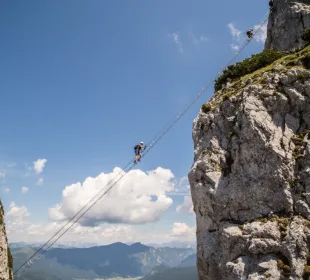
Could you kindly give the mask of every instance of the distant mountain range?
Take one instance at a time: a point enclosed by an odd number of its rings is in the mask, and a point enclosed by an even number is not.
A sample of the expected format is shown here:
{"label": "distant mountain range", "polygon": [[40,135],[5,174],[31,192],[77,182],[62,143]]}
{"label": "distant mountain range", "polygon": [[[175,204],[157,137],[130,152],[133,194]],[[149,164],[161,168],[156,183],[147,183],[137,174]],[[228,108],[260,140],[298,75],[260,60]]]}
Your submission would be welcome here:
{"label": "distant mountain range", "polygon": [[[159,248],[155,248],[138,243],[130,245],[118,242],[110,245],[85,248],[54,248],[47,251],[39,261],[33,264],[20,280],[60,280],[79,279],[92,280],[96,278],[121,277],[153,276],[159,273],[163,273],[172,268],[181,265],[195,254],[195,250],[191,248],[171,248],[167,247]],[[29,247],[11,247],[12,254],[14,259],[14,271],[34,253],[36,249]]]}
{"label": "distant mountain range", "polygon": [[[163,244],[151,243],[146,244],[144,245],[149,246],[155,248],[169,247],[172,248],[191,248],[196,249],[196,242],[194,241],[185,242],[177,241],[171,241],[173,242],[161,243]],[[72,241],[74,242],[61,243],[57,243],[53,245],[53,248],[88,248],[97,246],[101,246],[95,243],[88,242]],[[24,242],[17,242],[15,243],[9,243],[10,248],[32,247],[38,247],[43,245],[45,243],[41,242],[34,242],[30,243]],[[129,245],[135,244],[133,243],[123,243]]]}
{"label": "distant mountain range", "polygon": [[192,254],[194,255],[190,255],[184,260],[182,262],[179,266],[180,267],[196,267],[196,254]]}
{"label": "distant mountain range", "polygon": [[[61,244],[57,244],[57,243],[53,245],[53,248],[87,248],[97,246],[97,244],[96,243],[82,242],[71,242],[69,243]],[[34,242],[30,243],[24,242],[18,242],[14,243],[9,243],[9,247],[12,248],[32,247],[39,247],[43,245],[45,243],[41,242]]]}
{"label": "distant mountain range", "polygon": [[198,279],[198,275],[196,265],[196,254],[194,254],[189,256],[179,265],[177,267],[171,268],[165,265],[161,265],[154,268],[153,269],[152,271],[142,278],[139,280],[196,280]]}
{"label": "distant mountain range", "polygon": [[145,245],[150,246],[156,248],[166,247],[177,248],[192,248],[196,250],[196,241],[183,242],[179,241],[171,241],[173,242],[161,243],[163,244],[151,243]]}

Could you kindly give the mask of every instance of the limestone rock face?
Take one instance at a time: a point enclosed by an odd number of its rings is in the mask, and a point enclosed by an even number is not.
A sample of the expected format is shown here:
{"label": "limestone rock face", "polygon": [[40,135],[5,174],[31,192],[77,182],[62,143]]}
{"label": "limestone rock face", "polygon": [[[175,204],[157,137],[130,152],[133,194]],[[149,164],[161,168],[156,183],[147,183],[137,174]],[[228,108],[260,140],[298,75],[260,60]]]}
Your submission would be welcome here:
{"label": "limestone rock face", "polygon": [[0,203],[0,280],[9,280],[13,279],[12,265],[12,261],[10,252],[8,247],[8,243],[6,233],[4,221],[4,213],[3,208],[1,202]]}
{"label": "limestone rock face", "polygon": [[200,280],[293,279],[310,279],[310,198],[310,71],[300,68],[283,69],[280,65],[253,78],[240,83],[233,93],[227,98],[221,97],[221,92],[216,93],[209,103],[213,109],[206,113],[201,111],[193,123],[194,163],[189,174],[192,196],[197,222],[197,263]]}
{"label": "limestone rock face", "polygon": [[305,28],[310,28],[310,0],[274,0],[274,4],[273,9],[270,14],[268,23],[267,32],[267,39],[265,43],[265,49],[275,49],[281,51],[292,51],[302,47],[305,43],[301,38],[302,33]]}

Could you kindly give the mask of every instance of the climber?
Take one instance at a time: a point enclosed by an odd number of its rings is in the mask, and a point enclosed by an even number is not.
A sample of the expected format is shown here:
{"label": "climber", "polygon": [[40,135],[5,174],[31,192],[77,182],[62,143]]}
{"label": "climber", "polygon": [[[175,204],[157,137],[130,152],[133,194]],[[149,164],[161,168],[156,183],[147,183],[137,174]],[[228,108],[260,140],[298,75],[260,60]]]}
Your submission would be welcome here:
{"label": "climber", "polygon": [[135,158],[134,162],[136,165],[138,160],[139,162],[142,156],[140,152],[141,151],[142,151],[147,147],[141,140],[140,144],[136,145],[134,148],[136,157]]}
{"label": "climber", "polygon": [[253,39],[253,29],[251,28],[247,31],[246,35],[247,34],[249,41],[252,37]]}
{"label": "climber", "polygon": [[273,6],[273,0],[270,0],[269,2],[269,6],[271,10]]}

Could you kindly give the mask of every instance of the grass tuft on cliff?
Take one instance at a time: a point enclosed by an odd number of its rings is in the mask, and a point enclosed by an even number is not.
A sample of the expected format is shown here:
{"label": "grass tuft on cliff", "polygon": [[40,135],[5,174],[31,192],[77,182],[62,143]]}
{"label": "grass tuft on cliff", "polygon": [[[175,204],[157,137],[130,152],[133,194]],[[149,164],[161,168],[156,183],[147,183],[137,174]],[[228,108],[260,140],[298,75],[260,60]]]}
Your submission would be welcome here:
{"label": "grass tuft on cliff", "polygon": [[[246,80],[252,79],[252,84],[263,84],[263,74],[266,73],[275,71],[279,73],[283,73],[292,68],[303,68],[309,70],[310,68],[310,46],[307,46],[301,50],[295,52],[290,54],[282,55],[277,59],[264,66],[257,69],[253,68],[247,68],[243,71],[241,76],[240,71],[231,82],[229,87],[217,91],[211,98],[208,102],[202,105],[201,110],[205,115],[214,110],[224,101],[229,99],[240,91],[247,86]],[[221,85],[220,79],[222,79],[221,81],[226,81],[230,74],[241,66],[252,65],[262,65],[268,62],[267,61],[266,57],[259,62],[251,63],[249,62],[254,56],[251,58],[249,58],[232,66],[229,66],[228,69],[223,72],[222,76],[220,76],[215,85],[216,90]],[[264,51],[257,55],[254,59],[259,59],[260,55],[266,51]],[[278,65],[281,69],[275,70]],[[227,72],[229,68],[231,72]],[[260,56],[264,57],[264,55]],[[272,61],[273,59],[269,60]]]}
{"label": "grass tuft on cliff", "polygon": [[265,50],[260,53],[251,56],[251,57],[244,60],[233,65],[230,65],[224,70],[222,75],[217,79],[216,78],[214,87],[215,91],[221,90],[222,85],[226,83],[227,79],[231,79],[232,81],[238,79],[243,76],[253,72],[268,65],[277,60],[283,56],[280,52],[273,50]]}

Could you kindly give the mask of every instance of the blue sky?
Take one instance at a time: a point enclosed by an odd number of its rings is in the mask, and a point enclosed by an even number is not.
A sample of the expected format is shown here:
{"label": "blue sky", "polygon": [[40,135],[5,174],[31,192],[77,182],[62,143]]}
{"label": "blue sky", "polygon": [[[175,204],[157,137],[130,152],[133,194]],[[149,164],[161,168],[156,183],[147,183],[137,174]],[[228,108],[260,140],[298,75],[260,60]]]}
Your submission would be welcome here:
{"label": "blue sky", "polygon": [[[7,212],[15,210],[10,219],[16,219],[19,214],[30,224],[50,223],[48,209],[63,201],[62,192],[65,187],[83,181],[88,177],[95,177],[102,173],[111,173],[115,167],[123,167],[133,155],[133,145],[142,140],[147,142],[172,118],[193,99],[203,86],[209,83],[234,54],[234,49],[245,40],[245,31],[260,22],[268,10],[268,1],[242,0],[235,2],[169,0],[147,1],[138,0],[128,1],[103,1],[59,0],[47,1],[31,0],[2,1],[0,5],[0,25],[1,47],[0,87],[2,107],[0,113],[2,132],[0,139],[0,153],[1,199]],[[143,160],[137,168],[145,172],[160,167],[171,170],[177,179],[186,176],[193,162],[193,145],[191,135],[192,122],[198,113],[202,103],[208,100],[213,92],[212,86],[208,91]],[[174,222],[183,223],[191,227],[195,227],[195,216],[184,212],[177,212],[175,208],[183,203],[184,196],[171,196],[173,204],[160,214],[160,222],[133,227],[151,231],[170,231]],[[262,40],[255,40],[242,52],[237,61],[263,50],[263,33]],[[33,163],[39,159],[47,159],[41,173],[37,174],[33,168]],[[23,194],[21,189],[25,185],[29,191]],[[37,185],[39,178],[43,178],[43,184]]]}

